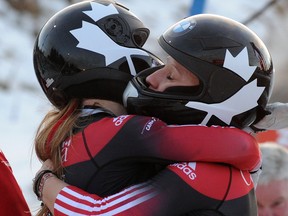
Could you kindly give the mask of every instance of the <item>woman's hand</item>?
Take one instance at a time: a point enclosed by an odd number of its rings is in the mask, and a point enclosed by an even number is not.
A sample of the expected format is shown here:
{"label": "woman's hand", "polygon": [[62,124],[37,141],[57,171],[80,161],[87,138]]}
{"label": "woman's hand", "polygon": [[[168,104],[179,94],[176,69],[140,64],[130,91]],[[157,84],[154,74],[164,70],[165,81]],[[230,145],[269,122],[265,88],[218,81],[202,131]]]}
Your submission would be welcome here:
{"label": "woman's hand", "polygon": [[57,176],[53,173],[54,167],[52,162],[50,159],[46,159],[48,160],[44,161],[41,167],[36,174],[34,181],[33,189],[35,193],[42,202],[48,207],[52,214],[54,214],[54,203],[59,192],[66,186],[68,186],[69,185],[57,178]]}
{"label": "woman's hand", "polygon": [[266,108],[266,109],[271,113],[267,115],[257,123],[253,125],[255,127],[259,129],[268,130],[277,130],[281,129],[286,128],[288,127],[288,103],[284,103],[276,102],[274,103],[268,104]]}

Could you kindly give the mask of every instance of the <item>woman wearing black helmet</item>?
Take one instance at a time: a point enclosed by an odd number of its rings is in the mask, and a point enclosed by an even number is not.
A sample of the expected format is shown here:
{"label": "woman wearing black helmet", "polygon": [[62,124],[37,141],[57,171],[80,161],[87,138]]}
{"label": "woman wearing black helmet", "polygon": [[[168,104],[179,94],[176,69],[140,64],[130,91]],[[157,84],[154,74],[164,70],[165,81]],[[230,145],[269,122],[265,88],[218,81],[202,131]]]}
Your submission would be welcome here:
{"label": "woman wearing black helmet", "polygon": [[[137,96],[129,95],[129,87],[127,91],[128,96],[127,101],[128,111],[155,115],[168,123],[186,124],[190,122],[208,125],[230,125],[240,128],[244,128],[252,124],[264,111],[271,94],[273,85],[274,70],[271,57],[265,45],[257,35],[245,26],[239,23],[229,19],[215,15],[206,15],[208,14],[190,17],[183,20],[170,27],[159,39],[159,43],[164,50],[170,55],[169,59],[177,64],[181,65],[185,69],[190,72],[190,76],[196,76],[198,83],[186,84],[187,87],[179,87],[174,84],[178,77],[173,78],[173,70],[167,68],[171,64],[167,64],[157,72],[157,68],[150,69],[138,75],[133,81],[132,88],[136,88],[139,93]],[[160,89],[154,86],[166,82],[169,78],[171,86],[166,89]],[[169,76],[165,79],[158,79],[155,84],[155,77],[164,76]],[[222,116],[223,112],[227,116]]]}
{"label": "woman wearing black helmet", "polygon": [[[147,31],[135,16],[119,5],[105,1],[89,1],[74,5],[63,10],[50,19],[41,31],[36,41],[34,56],[35,71],[39,82],[48,98],[58,109],[48,114],[39,128],[35,142],[37,155],[41,161],[51,158],[54,173],[62,177],[64,173],[64,180],[69,183],[102,196],[107,196],[133,184],[145,181],[165,166],[175,161],[190,160],[213,162],[221,162],[234,165],[241,169],[250,170],[259,165],[259,150],[256,141],[245,133],[233,128],[194,126],[168,127],[164,122],[150,117],[126,115],[122,105],[121,98],[125,87],[131,77],[141,70],[151,67],[156,61],[146,52],[140,48],[148,37]],[[42,196],[47,190],[46,184],[57,178],[47,170],[38,174],[34,184],[34,191],[40,199],[44,198],[44,203],[49,204],[49,196]],[[236,146],[232,149],[227,149],[232,142]],[[216,149],[210,146],[211,142],[215,143]],[[56,193],[51,190],[52,196],[56,196],[59,191]],[[62,188],[54,185],[54,190]],[[68,215],[76,209],[70,209]],[[208,132],[210,136],[202,136]],[[226,148],[229,153],[222,151]],[[239,137],[236,141],[235,136]]]}

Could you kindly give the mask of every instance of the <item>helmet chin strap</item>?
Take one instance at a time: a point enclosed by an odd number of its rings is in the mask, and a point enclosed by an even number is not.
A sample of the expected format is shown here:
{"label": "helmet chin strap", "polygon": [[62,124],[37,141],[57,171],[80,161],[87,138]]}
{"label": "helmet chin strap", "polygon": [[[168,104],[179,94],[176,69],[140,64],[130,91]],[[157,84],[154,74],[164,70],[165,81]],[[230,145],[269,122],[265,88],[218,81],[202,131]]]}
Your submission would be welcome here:
{"label": "helmet chin strap", "polygon": [[185,96],[185,95],[190,96],[194,96],[198,95],[201,91],[202,88],[201,85],[196,85],[198,86],[178,86],[170,87],[166,89],[165,89],[163,93],[168,93],[173,95],[173,93],[176,95],[180,95],[178,94]]}

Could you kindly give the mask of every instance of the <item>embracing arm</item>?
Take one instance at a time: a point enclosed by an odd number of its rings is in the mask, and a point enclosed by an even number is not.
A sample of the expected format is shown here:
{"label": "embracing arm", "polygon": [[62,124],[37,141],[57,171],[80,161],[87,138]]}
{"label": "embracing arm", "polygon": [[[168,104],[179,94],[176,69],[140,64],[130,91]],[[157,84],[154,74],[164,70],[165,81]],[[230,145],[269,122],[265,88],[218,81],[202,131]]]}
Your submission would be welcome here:
{"label": "embracing arm", "polygon": [[[83,131],[87,143],[97,143],[90,148],[93,155],[105,155],[105,157],[101,157],[101,164],[111,163],[113,161],[131,158],[134,160],[155,163],[162,163],[165,165],[175,162],[184,161],[216,162],[229,164],[239,169],[251,171],[258,168],[260,161],[260,151],[257,143],[254,137],[239,129],[230,127],[191,125],[168,125],[164,122],[156,118],[144,116],[139,116],[128,115],[115,118],[107,118],[90,125]],[[96,127],[98,132],[95,139],[95,133]]]}
{"label": "embracing arm", "polygon": [[61,192],[61,190],[67,186],[69,185],[60,180],[55,176],[52,176],[46,180],[44,185],[42,193],[43,193],[42,200],[49,209],[51,212],[53,216],[54,214],[54,204],[56,200],[57,195]]}
{"label": "embracing arm", "polygon": [[[175,155],[180,150],[181,154],[186,154],[187,157],[192,156],[192,158],[182,158],[181,161],[192,161],[215,162],[230,164],[239,169],[253,171],[259,169],[261,164],[261,156],[258,144],[255,138],[247,133],[237,128],[214,126],[210,127],[202,126],[184,126],[178,127],[168,126],[167,130],[171,130],[166,134],[169,134],[169,139],[173,140],[178,143],[178,147],[173,149]],[[177,138],[175,131],[176,127],[180,130],[181,136]]]}
{"label": "embracing arm", "polygon": [[[255,215],[256,206],[253,200],[253,183],[247,184],[243,181],[243,177],[250,179],[249,174],[232,168],[229,166],[207,163],[193,163],[182,163],[171,165],[163,171],[158,174],[149,181],[129,187],[116,194],[103,198],[96,195],[88,193],[76,187],[68,185],[58,179],[54,176],[49,178],[45,181],[43,193],[43,201],[55,216],[74,215],[116,215],[120,216],[137,215],[156,215],[160,216],[173,215],[178,215],[195,211],[209,209],[210,214],[216,211],[226,215],[227,211],[236,216],[241,215]],[[232,174],[233,187],[228,190],[231,179]],[[226,200],[228,201],[223,208],[219,208]],[[241,202],[241,207],[239,210],[239,202]],[[185,173],[183,168],[185,166]]]}
{"label": "embracing arm", "polygon": [[143,212],[140,207],[131,209],[131,208],[152,198],[156,195],[154,188],[149,183],[149,182],[133,186],[116,194],[106,198],[102,198],[94,194],[88,193],[76,187],[67,184],[56,177],[56,175],[50,173],[53,168],[53,164],[51,160],[47,159],[42,165],[41,169],[37,172],[36,177],[41,173],[48,171],[47,173],[51,174],[46,177],[42,177],[37,180],[43,184],[36,184],[35,181],[33,186],[35,194],[39,197],[48,208],[52,214],[56,216],[71,215],[103,215],[119,215],[127,216],[127,212],[126,209],[130,209],[134,213],[140,210],[143,216]]}
{"label": "embracing arm", "polygon": [[[105,198],[101,198],[95,194],[88,193],[81,189],[67,184],[59,179],[55,176],[50,176],[45,182],[42,193],[42,200],[54,216],[80,215],[111,215],[128,216],[127,211],[133,215],[145,215],[145,208],[151,204],[151,202],[145,203],[145,201],[150,200],[158,194],[153,187],[148,182],[130,187],[118,193]],[[137,206],[142,203],[144,203],[143,205]]]}
{"label": "embracing arm", "polygon": [[[129,140],[134,146],[130,146],[129,153],[133,154],[139,156],[139,158],[143,157],[160,158],[173,161],[191,161],[214,162],[224,163],[232,165],[238,169],[251,171],[259,168],[261,161],[260,150],[257,142],[253,136],[239,129],[232,127],[228,127],[212,126],[210,127],[198,125],[184,125],[180,126],[172,125],[168,125],[161,121],[155,118],[145,117],[141,117],[137,116],[133,123],[133,117],[130,122],[132,128],[139,128],[130,135]],[[122,146],[117,146],[120,148],[126,148]]]}

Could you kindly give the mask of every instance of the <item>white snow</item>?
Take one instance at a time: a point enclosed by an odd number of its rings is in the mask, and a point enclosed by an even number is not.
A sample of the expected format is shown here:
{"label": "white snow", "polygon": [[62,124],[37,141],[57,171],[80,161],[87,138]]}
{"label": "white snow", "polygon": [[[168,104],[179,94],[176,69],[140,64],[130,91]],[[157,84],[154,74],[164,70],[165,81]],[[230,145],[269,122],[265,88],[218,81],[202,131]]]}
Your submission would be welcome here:
{"label": "white snow", "polygon": [[[37,31],[42,26],[46,19],[66,5],[63,0],[52,0],[48,1],[40,0],[43,10],[43,16],[35,20],[32,16],[14,11],[8,6],[7,1],[0,1],[0,30],[1,34],[0,39],[0,116],[0,147],[10,162],[16,178],[33,213],[37,210],[39,203],[32,191],[32,179],[40,166],[33,150],[33,139],[38,125],[46,112],[49,110],[50,106],[47,100],[41,91],[34,74],[32,60],[32,53],[34,41],[34,36],[33,31]],[[286,60],[286,50],[288,50],[288,43],[286,42],[288,26],[288,15],[278,7],[281,5],[287,8],[287,4],[282,0],[279,4],[270,8],[255,21],[249,24],[249,27],[253,29],[264,41],[270,50],[273,57],[275,66],[278,70],[279,78],[276,79],[276,89],[283,89],[277,93],[277,100],[288,101],[287,90],[287,76],[282,75],[286,72],[287,65]],[[120,2],[127,6],[133,12],[151,29],[151,37],[147,43],[146,48],[157,54],[161,54],[156,38],[166,29],[180,19],[188,16],[189,8],[191,4],[191,0],[182,0],[178,1],[172,0],[121,0]],[[224,15],[239,21],[244,21],[269,1],[267,0],[236,0],[224,1],[208,0],[205,12]]]}

